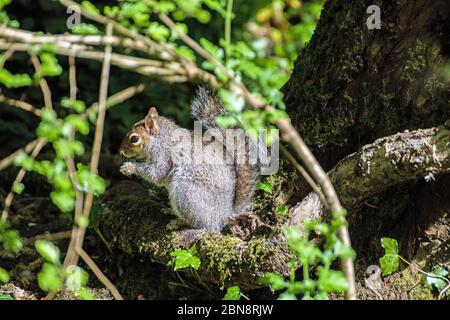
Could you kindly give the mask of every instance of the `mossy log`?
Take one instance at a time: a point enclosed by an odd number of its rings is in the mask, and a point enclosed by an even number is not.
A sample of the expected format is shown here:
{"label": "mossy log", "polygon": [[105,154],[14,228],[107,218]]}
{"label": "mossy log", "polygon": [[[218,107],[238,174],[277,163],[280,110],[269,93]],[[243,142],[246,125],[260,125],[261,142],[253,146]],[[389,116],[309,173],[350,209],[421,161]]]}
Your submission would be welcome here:
{"label": "mossy log", "polygon": [[[128,254],[160,263],[167,264],[171,259],[170,252],[180,248],[185,248],[195,243],[198,251],[197,255],[202,261],[199,272],[202,281],[221,287],[238,284],[245,290],[260,288],[259,279],[265,272],[271,271],[286,275],[290,272],[287,263],[291,257],[281,229],[274,227],[272,232],[253,236],[248,242],[229,234],[199,230],[185,229],[178,231],[170,231],[165,227],[174,218],[166,214],[168,203],[162,192],[154,189],[147,190],[139,184],[131,181],[124,181],[111,188],[104,198],[104,206],[101,218],[101,231],[112,246]],[[332,179],[345,206],[349,209],[355,208],[365,200],[394,185],[417,179],[450,171],[450,130],[443,127],[401,133],[380,139],[342,160],[330,173]],[[321,218],[323,212],[317,196],[311,195],[294,208],[290,224],[300,224],[305,215],[309,218]]]}

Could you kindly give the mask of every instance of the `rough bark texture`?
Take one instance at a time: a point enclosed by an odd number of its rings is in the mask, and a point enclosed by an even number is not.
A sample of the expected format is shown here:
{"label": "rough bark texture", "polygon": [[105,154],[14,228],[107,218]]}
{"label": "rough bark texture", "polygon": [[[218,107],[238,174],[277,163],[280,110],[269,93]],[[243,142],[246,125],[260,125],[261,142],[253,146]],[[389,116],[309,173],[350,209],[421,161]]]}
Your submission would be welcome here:
{"label": "rough bark texture", "polygon": [[[297,59],[292,76],[284,88],[287,110],[304,140],[316,153],[327,170],[346,155],[356,151],[359,146],[367,144],[378,138],[407,129],[411,130],[441,125],[450,117],[449,98],[449,79],[444,75],[450,52],[450,7],[447,0],[399,0],[393,1],[353,0],[347,1],[331,0],[326,2],[314,35],[310,43]],[[366,27],[367,7],[375,4],[381,8],[382,26],[380,30],[370,30]]]}

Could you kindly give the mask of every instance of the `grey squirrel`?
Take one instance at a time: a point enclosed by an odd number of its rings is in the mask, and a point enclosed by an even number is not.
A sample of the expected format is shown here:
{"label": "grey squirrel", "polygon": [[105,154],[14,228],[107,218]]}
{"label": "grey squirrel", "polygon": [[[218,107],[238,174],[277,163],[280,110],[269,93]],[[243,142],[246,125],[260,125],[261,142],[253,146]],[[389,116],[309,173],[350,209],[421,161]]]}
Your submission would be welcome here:
{"label": "grey squirrel", "polygon": [[[126,176],[136,175],[147,181],[166,187],[169,193],[170,204],[177,217],[184,223],[194,228],[221,231],[230,218],[238,214],[251,210],[253,196],[258,177],[258,166],[247,161],[243,163],[238,161],[224,162],[223,155],[215,151],[223,149],[230,154],[235,151],[227,150],[225,141],[217,139],[208,143],[201,153],[203,161],[199,163],[173,161],[175,143],[179,150],[184,150],[185,154],[193,155],[191,138],[184,142],[174,141],[174,132],[192,138],[193,132],[180,127],[171,120],[159,115],[153,106],[145,118],[135,124],[125,137],[119,151],[121,155],[132,160],[123,164],[119,170]],[[226,132],[216,125],[216,118],[227,113],[219,98],[205,88],[200,87],[192,104],[192,115],[200,121],[205,128]],[[253,144],[247,141],[247,146]]]}

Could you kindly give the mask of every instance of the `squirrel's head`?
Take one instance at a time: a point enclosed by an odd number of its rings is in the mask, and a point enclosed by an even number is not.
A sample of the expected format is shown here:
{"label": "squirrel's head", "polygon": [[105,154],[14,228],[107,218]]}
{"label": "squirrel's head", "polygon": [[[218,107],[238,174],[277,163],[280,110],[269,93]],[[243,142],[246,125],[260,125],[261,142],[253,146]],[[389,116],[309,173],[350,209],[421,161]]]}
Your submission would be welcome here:
{"label": "squirrel's head", "polygon": [[119,150],[119,154],[127,158],[140,159],[144,159],[148,156],[145,153],[145,148],[150,145],[160,129],[157,122],[158,118],[158,114],[155,107],[151,107],[146,117],[142,120],[136,123],[133,127],[127,134],[122,142],[121,146]]}

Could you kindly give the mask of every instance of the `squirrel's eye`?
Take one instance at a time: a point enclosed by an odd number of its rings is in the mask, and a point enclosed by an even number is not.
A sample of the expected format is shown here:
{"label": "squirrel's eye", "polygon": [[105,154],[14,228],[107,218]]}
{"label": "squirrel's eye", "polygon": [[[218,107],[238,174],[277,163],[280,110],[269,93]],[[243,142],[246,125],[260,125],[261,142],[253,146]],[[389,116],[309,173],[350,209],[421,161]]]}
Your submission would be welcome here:
{"label": "squirrel's eye", "polygon": [[140,140],[140,137],[138,135],[134,135],[130,137],[130,139],[131,143],[135,144],[136,143]]}

